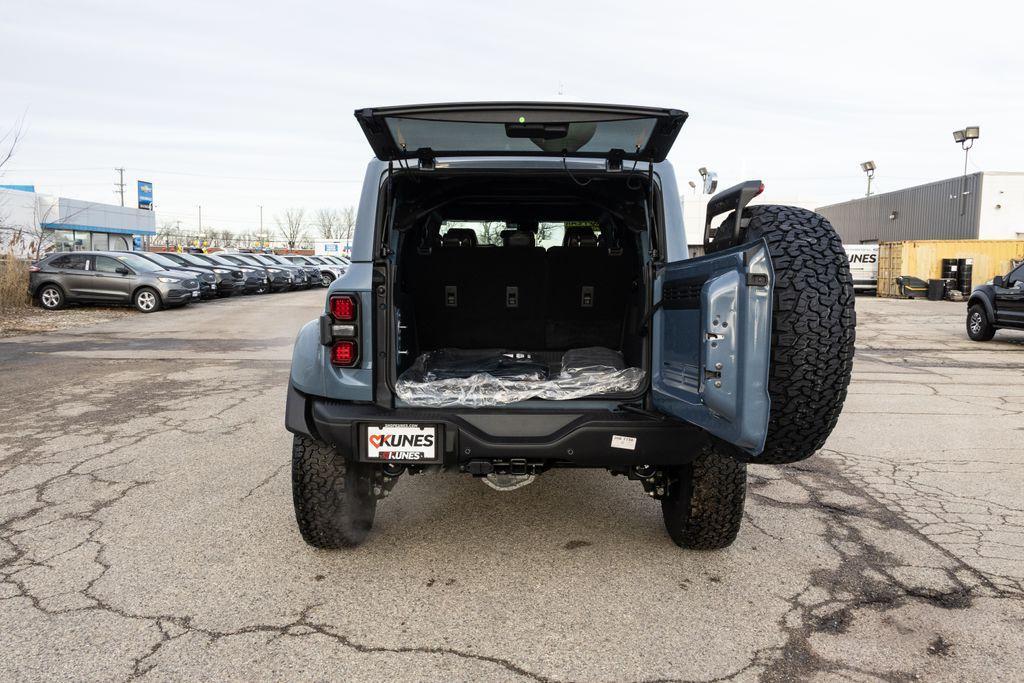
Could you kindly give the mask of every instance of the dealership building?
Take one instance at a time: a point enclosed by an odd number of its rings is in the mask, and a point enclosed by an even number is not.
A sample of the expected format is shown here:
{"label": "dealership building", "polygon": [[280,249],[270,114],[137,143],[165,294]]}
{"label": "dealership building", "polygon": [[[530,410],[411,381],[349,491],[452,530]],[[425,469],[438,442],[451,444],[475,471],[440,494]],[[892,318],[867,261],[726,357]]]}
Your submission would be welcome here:
{"label": "dealership building", "polygon": [[0,186],[0,249],[7,251],[10,247],[20,256],[36,258],[53,251],[102,250],[126,250],[141,249],[148,238],[156,234],[154,211],[41,194],[36,192],[33,186],[10,186]]}

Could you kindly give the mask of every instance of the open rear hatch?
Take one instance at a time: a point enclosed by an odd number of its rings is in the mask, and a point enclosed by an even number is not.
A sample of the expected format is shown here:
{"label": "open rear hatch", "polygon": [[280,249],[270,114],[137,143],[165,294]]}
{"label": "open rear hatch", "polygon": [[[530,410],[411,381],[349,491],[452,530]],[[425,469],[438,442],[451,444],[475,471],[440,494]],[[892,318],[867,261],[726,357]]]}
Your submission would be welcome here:
{"label": "open rear hatch", "polygon": [[419,159],[423,164],[443,156],[564,156],[606,158],[613,163],[629,160],[659,162],[665,159],[688,115],[681,110],[617,105],[525,102],[490,102],[416,105],[357,110],[355,114],[376,156],[382,160]]}

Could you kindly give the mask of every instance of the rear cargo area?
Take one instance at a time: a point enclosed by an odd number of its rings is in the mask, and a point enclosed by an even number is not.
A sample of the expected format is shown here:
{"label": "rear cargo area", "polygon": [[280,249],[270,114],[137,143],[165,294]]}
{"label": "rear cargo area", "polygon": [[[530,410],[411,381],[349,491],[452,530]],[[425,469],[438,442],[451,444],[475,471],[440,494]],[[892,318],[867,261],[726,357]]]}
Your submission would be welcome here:
{"label": "rear cargo area", "polygon": [[[645,346],[639,332],[647,301],[642,268],[641,191],[622,178],[580,187],[560,175],[492,186],[483,181],[452,184],[455,196],[444,198],[444,187],[405,186],[406,200],[427,214],[400,231],[395,262],[398,397],[423,405],[488,405],[532,398],[565,399],[601,394],[631,394],[639,390],[644,378]],[[432,210],[414,198],[423,193],[439,205]]]}

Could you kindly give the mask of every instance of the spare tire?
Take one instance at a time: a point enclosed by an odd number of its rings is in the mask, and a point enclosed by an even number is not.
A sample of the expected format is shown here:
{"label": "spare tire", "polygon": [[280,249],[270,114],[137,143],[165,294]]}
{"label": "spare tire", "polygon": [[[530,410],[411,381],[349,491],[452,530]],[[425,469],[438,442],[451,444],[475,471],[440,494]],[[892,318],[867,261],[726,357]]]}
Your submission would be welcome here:
{"label": "spare tire", "polygon": [[738,452],[738,459],[754,463],[790,463],[805,459],[821,448],[836,424],[845,400],[851,376],[854,351],[856,316],[854,307],[855,295],[847,257],[840,238],[827,218],[808,210],[782,205],[758,205],[745,208],[742,215],[746,228],[746,241],[764,240],[768,247],[775,275],[772,317],[772,345],[768,387],[771,403],[765,450],[756,456]]}

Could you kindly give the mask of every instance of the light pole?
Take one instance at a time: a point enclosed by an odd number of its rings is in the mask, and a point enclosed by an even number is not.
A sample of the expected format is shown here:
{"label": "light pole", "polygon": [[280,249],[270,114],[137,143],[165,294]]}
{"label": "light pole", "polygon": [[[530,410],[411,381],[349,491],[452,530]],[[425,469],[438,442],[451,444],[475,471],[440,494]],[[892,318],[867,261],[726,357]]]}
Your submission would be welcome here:
{"label": "light pole", "polygon": [[966,180],[968,168],[968,161],[969,151],[975,142],[980,136],[980,126],[969,126],[953,132],[954,141],[960,144],[965,153],[964,169],[962,177],[961,206],[961,215],[964,215],[966,210],[965,199],[967,193],[966,186]]}
{"label": "light pole", "polygon": [[871,184],[876,167],[875,162],[870,160],[860,164],[862,171],[867,175],[867,186],[866,197],[871,197]]}

